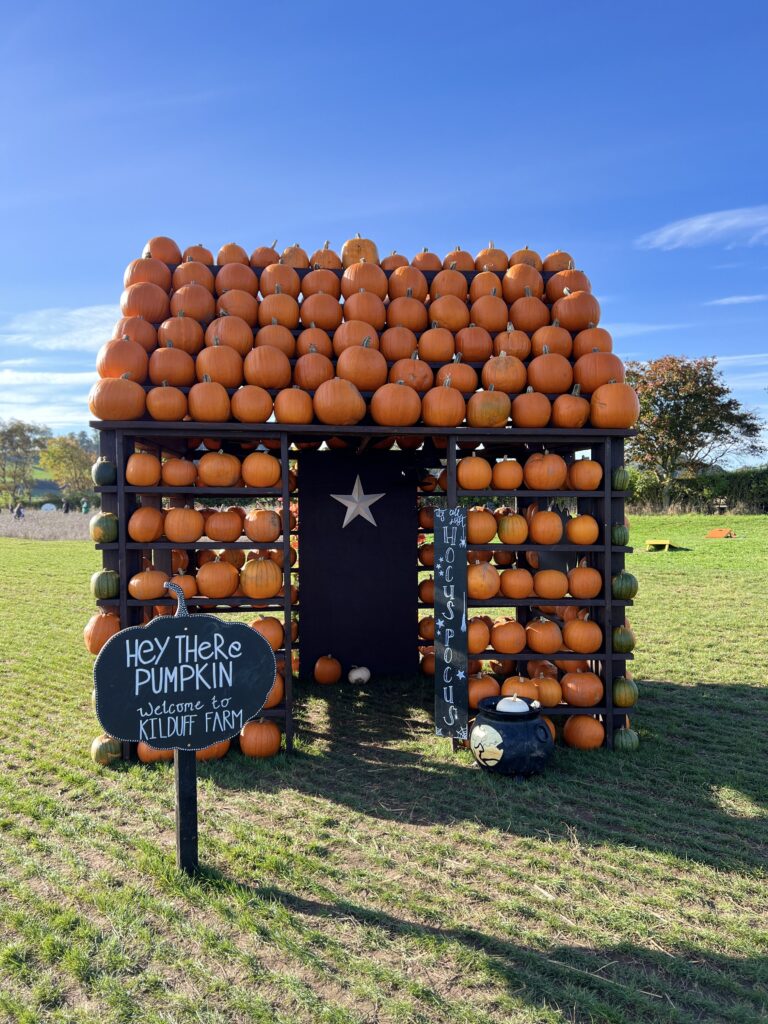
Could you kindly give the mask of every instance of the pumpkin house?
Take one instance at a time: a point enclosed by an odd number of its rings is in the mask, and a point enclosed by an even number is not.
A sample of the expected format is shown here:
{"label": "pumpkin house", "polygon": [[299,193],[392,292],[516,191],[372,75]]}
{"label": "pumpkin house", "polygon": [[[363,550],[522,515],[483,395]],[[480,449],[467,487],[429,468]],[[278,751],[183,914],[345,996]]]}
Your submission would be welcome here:
{"label": "pumpkin house", "polygon": [[[223,246],[218,252],[154,237],[125,271],[121,320],[97,356],[98,379],[88,399],[102,446],[93,476],[103,504],[91,527],[104,563],[91,584],[99,609],[86,628],[85,643],[94,655],[116,630],[174,610],[163,584],[172,577],[182,587],[192,610],[246,614],[277,652],[278,675],[261,719],[279,727],[291,749],[293,683],[333,685],[361,664],[375,676],[433,675],[444,654],[434,613],[435,563],[434,508],[464,509],[467,548],[461,575],[466,630],[457,641],[467,662],[467,713],[486,695],[515,693],[540,699],[552,729],[573,746],[610,745],[635,687],[625,667],[635,640],[625,616],[637,583],[623,568],[629,535],[624,516],[623,445],[638,416],[637,398],[626,382],[588,278],[567,253],[506,252],[492,244],[479,252],[380,257],[373,242],[357,237],[336,254],[327,244],[310,254],[300,248]],[[243,749],[277,749],[248,739]]]}

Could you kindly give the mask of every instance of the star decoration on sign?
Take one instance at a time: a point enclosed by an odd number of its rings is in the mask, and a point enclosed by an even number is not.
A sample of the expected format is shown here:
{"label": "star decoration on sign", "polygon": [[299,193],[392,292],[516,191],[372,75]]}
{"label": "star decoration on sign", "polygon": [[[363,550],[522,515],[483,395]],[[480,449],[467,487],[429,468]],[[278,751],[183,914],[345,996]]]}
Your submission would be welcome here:
{"label": "star decoration on sign", "polygon": [[377,526],[370,507],[377,501],[384,497],[384,493],[365,495],[363,489],[359,475],[358,475],[351,493],[347,495],[332,494],[331,497],[347,507],[342,527],[343,529],[358,516]]}

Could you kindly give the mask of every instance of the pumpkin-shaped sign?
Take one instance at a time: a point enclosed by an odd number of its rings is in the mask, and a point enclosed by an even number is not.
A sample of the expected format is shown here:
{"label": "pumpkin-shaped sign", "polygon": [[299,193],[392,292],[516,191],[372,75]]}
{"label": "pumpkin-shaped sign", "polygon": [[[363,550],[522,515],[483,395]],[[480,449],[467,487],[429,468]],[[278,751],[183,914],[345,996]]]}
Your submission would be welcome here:
{"label": "pumpkin-shaped sign", "polygon": [[182,590],[176,584],[165,584],[179,599],[176,617],[160,616],[145,626],[128,627],[111,637],[99,654],[94,667],[97,717],[108,735],[122,740],[146,743],[156,749],[199,750],[235,737],[262,709],[275,679],[275,656],[267,639],[243,623],[229,623],[209,614],[188,615]]}

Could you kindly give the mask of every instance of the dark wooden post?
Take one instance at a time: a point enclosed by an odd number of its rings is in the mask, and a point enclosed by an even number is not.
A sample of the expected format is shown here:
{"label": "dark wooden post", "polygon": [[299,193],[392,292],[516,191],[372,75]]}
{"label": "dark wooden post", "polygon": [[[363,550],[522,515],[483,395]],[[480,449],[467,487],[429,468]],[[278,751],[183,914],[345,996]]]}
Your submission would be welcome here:
{"label": "dark wooden post", "polygon": [[188,874],[196,873],[199,864],[198,857],[197,783],[196,776],[196,755],[194,750],[183,750],[175,749],[174,754],[176,812],[176,855],[177,867]]}

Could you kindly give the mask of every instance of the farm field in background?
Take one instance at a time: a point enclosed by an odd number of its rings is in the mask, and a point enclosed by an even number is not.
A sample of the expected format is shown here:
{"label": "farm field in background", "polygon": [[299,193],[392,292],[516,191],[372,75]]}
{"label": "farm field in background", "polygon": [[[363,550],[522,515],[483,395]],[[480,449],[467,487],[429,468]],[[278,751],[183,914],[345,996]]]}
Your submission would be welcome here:
{"label": "farm field in background", "polygon": [[[89,740],[100,731],[90,707],[92,659],[81,645],[81,629],[93,609],[87,581],[100,562],[90,542],[0,539],[0,684],[4,696],[0,750],[0,1021],[165,1024],[187,1022],[442,1022],[630,1022],[757,1021],[768,1009],[766,866],[768,855],[768,788],[761,754],[766,716],[763,586],[768,545],[767,517],[633,517],[629,569],[641,581],[638,602],[628,613],[640,640],[633,669],[641,694],[631,719],[642,739],[636,756],[559,749],[549,773],[522,785],[485,775],[431,733],[431,684],[418,679],[408,691],[381,681],[365,689],[298,687],[299,744],[295,756],[257,763],[237,755],[200,767],[202,877],[189,881],[173,869],[173,773],[165,766],[97,770],[88,757]],[[684,551],[648,554],[641,550],[646,537],[667,537]],[[733,528],[735,541],[704,540],[712,525]],[[87,516],[60,517],[87,525]]]}

